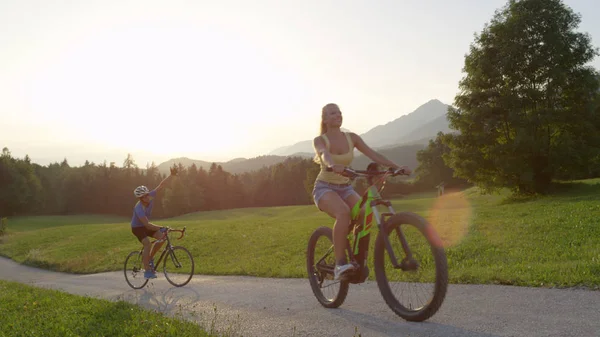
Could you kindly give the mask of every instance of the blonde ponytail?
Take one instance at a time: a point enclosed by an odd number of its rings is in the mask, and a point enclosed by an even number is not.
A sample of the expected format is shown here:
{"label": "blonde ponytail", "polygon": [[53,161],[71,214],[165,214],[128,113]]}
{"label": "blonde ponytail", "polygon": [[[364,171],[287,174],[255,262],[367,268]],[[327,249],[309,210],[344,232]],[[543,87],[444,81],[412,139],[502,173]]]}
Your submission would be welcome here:
{"label": "blonde ponytail", "polygon": [[[338,104],[331,103],[327,103],[322,109],[321,121],[320,126],[320,131],[319,135],[324,135],[327,131],[327,126],[325,122],[325,118],[328,108],[333,107],[340,109],[337,105]],[[319,164],[321,163],[321,159],[317,153],[314,158],[314,161]]]}

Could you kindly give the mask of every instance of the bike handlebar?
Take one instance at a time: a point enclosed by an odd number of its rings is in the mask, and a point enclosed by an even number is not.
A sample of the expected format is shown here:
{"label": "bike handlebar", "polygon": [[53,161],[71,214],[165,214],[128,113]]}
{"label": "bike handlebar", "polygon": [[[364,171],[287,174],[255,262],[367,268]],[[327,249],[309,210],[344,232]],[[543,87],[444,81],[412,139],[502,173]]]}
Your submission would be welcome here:
{"label": "bike handlebar", "polygon": [[179,238],[177,238],[178,240],[182,238],[183,238],[184,234],[185,236],[186,227],[185,225],[181,230],[172,229],[168,227],[166,227],[167,229],[167,231],[166,231],[161,239],[164,239],[166,237],[167,233],[174,232],[181,232],[181,234]]}
{"label": "bike handlebar", "polygon": [[[399,169],[395,170],[390,168],[391,169],[383,171],[363,170],[356,170],[349,167],[345,167],[342,175],[348,176],[352,178],[360,176],[365,177],[369,177],[383,175],[389,175],[393,176],[402,175],[408,175],[404,169]],[[333,168],[327,166],[326,171],[333,172]]]}
{"label": "bike handlebar", "polygon": [[169,232],[173,231],[177,232],[181,232],[181,234],[179,238],[176,239],[180,239],[183,238],[183,237],[185,234],[186,227],[184,226],[182,230],[174,230],[170,229]]}

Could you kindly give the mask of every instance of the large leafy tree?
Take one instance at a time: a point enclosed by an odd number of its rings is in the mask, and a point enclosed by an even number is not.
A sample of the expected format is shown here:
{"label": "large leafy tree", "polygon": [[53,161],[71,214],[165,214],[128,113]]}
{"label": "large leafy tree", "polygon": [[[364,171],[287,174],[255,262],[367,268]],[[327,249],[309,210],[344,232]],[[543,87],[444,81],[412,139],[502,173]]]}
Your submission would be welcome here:
{"label": "large leafy tree", "polygon": [[464,71],[467,75],[459,82],[460,92],[455,98],[455,108],[450,108],[448,114],[451,127],[460,132],[448,140],[452,152],[444,156],[458,176],[465,178],[488,191],[507,186],[518,193],[543,192],[555,177],[574,176],[586,168],[595,156],[600,143],[600,118],[594,106],[598,91],[597,71],[587,65],[598,54],[598,50],[592,47],[589,35],[576,30],[582,18],[558,0],[512,0],[497,12],[471,45],[470,52],[465,58]]}

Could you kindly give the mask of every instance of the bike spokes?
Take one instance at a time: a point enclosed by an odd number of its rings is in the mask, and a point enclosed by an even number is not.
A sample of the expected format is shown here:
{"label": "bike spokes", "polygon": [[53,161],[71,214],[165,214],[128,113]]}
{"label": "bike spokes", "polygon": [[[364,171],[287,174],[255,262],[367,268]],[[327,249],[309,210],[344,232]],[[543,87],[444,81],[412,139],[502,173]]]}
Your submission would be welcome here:
{"label": "bike spokes", "polygon": [[[318,241],[315,247],[315,256],[321,256],[321,258],[316,262],[314,266],[317,279],[321,288],[331,287],[334,278],[335,258],[333,251],[333,247],[326,237],[321,237]],[[337,288],[328,295],[324,294],[325,298],[332,300],[337,294]]]}
{"label": "bike spokes", "polygon": [[176,246],[171,250],[168,251],[165,256],[164,269],[165,276],[170,283],[176,286],[182,286],[188,283],[192,278],[194,271],[194,263],[193,258],[189,251],[183,247]]}
{"label": "bike spokes", "polygon": [[340,306],[345,299],[348,289],[348,283],[344,281],[334,281],[335,257],[332,244],[332,233],[331,228],[321,227],[314,232],[309,241],[307,252],[307,268],[308,276],[313,292],[318,300],[323,306],[331,308]]}
{"label": "bike spokes", "polygon": [[145,286],[148,280],[144,278],[144,269],[141,252],[135,251],[130,253],[126,259],[124,267],[124,272],[126,281],[131,287],[135,289],[139,289]]}

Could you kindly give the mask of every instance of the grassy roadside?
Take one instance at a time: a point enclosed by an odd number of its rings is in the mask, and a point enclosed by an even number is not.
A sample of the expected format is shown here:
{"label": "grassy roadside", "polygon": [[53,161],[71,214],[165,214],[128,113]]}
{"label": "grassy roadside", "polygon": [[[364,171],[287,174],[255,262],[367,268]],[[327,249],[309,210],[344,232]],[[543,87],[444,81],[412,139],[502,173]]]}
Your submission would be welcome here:
{"label": "grassy roadside", "polygon": [[192,322],[171,318],[155,312],[146,310],[123,301],[115,302],[73,295],[54,290],[38,288],[13,282],[0,281],[0,323],[1,329],[0,336],[145,336],[211,336],[198,325]]}

